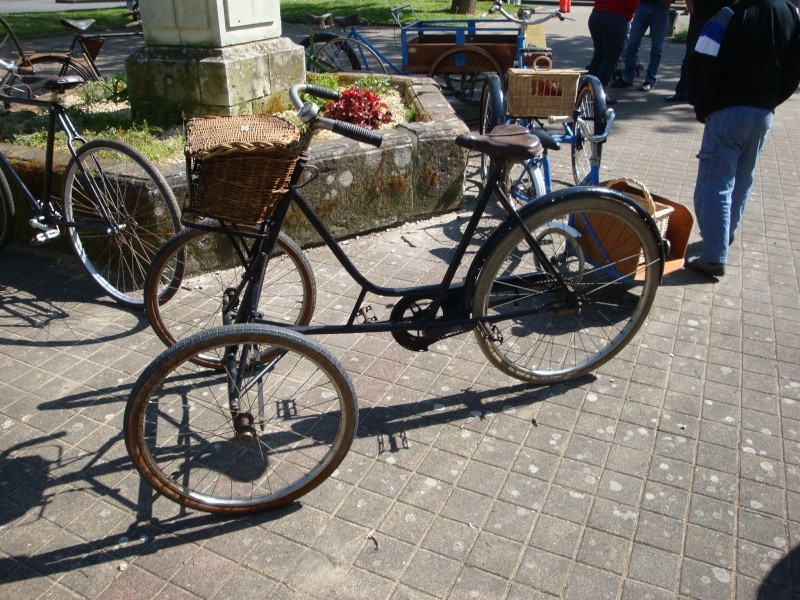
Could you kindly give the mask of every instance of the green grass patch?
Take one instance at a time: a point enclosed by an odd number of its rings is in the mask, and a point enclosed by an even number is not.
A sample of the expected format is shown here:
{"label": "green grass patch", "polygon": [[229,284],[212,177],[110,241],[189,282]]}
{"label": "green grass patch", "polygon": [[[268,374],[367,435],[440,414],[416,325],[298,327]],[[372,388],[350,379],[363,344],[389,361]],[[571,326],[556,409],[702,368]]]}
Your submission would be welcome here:
{"label": "green grass patch", "polygon": [[672,39],[673,42],[680,43],[686,43],[688,36],[688,26],[686,26],[676,31]]}
{"label": "green grass patch", "polygon": [[12,13],[4,14],[3,17],[9,24],[18,37],[34,35],[41,35],[66,32],[64,26],[60,23],[60,19],[65,18],[74,20],[89,19],[96,19],[95,23],[90,30],[95,32],[125,28],[130,21],[127,10],[123,8],[113,9],[83,10],[74,10],[58,12]]}
{"label": "green grass patch", "polygon": [[[75,89],[67,99],[68,114],[75,127],[86,140],[102,138],[110,138],[126,142],[141,152],[154,163],[165,163],[183,159],[184,131],[180,126],[168,129],[149,125],[146,121],[133,121],[126,98],[126,90],[124,78],[103,78],[96,82],[88,82]],[[25,110],[15,110],[0,116],[0,141],[34,148],[45,149],[47,140],[48,113]],[[56,149],[66,150],[66,135],[59,130],[56,136]]]}
{"label": "green grass patch", "polygon": [[[373,0],[369,3],[362,0],[281,0],[280,7],[282,21],[293,23],[306,23],[306,14],[320,15],[329,12],[336,16],[347,16],[358,12],[369,24],[376,25],[394,25],[389,9],[402,3],[395,0]],[[454,14],[450,12],[451,0],[415,0],[411,3],[418,17],[425,20],[442,19],[460,19],[474,18],[487,12],[492,6],[493,2],[483,1],[477,2],[476,15],[471,16]],[[515,7],[507,7],[508,12],[515,12]]]}

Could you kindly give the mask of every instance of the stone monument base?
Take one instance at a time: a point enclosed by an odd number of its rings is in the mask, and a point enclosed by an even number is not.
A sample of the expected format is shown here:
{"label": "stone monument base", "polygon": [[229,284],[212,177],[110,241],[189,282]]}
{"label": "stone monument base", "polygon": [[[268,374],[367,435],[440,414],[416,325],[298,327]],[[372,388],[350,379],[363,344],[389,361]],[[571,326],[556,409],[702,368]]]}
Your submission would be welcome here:
{"label": "stone monument base", "polygon": [[126,60],[127,81],[131,108],[134,118],[146,118],[148,122],[164,125],[176,124],[191,116],[210,115],[269,113],[277,93],[305,80],[303,48],[287,38],[280,37],[263,41],[253,42],[219,48],[198,48],[171,46],[144,46]]}

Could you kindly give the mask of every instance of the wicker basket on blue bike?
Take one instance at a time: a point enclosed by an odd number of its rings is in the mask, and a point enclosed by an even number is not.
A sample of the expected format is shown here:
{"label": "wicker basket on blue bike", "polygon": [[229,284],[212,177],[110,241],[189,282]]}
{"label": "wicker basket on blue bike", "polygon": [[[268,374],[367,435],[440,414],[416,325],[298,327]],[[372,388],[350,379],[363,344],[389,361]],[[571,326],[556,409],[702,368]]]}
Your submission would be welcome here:
{"label": "wicker basket on blue bike", "polygon": [[239,115],[191,118],[187,123],[185,152],[189,185],[189,212],[205,217],[209,217],[236,224],[259,225],[270,217],[278,201],[287,190],[293,171],[305,145],[297,128],[286,120],[272,115]]}

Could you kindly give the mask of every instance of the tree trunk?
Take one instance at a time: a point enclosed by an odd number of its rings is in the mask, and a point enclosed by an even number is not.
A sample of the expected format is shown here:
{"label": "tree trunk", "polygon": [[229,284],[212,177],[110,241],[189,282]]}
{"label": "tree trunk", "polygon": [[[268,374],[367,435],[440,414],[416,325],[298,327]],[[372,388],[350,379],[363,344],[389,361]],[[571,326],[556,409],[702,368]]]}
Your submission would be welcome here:
{"label": "tree trunk", "polygon": [[451,12],[458,14],[474,14],[476,9],[477,0],[452,0],[451,8]]}

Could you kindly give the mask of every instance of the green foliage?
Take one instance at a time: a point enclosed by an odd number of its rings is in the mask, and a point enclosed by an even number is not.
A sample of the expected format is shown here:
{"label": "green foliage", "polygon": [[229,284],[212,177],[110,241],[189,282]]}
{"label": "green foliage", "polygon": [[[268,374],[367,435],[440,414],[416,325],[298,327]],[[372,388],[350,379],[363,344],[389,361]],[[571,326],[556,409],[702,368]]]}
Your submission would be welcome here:
{"label": "green foliage", "polygon": [[372,74],[357,78],[353,86],[354,88],[369,90],[379,95],[387,92],[392,88],[390,78],[378,75]]}
{"label": "green foliage", "polygon": [[65,27],[60,23],[60,19],[65,18],[76,20],[87,19],[96,19],[90,31],[101,31],[125,28],[130,21],[125,8],[116,8],[114,9],[82,10],[54,12],[13,13],[3,15],[17,36],[40,35],[55,33],[64,33]]}
{"label": "green foliage", "polygon": [[686,26],[677,31],[676,31],[672,39],[673,42],[685,43],[687,39],[688,35],[688,26]]}
{"label": "green foliage", "polygon": [[[358,12],[364,19],[366,24],[375,25],[379,24],[394,25],[390,12],[390,8],[399,4],[398,0],[373,0],[367,3],[362,0],[281,0],[280,5],[282,19],[287,22],[296,23],[306,23],[306,13],[315,14],[330,12],[337,16],[347,16]],[[415,0],[411,3],[419,19],[461,19],[474,18],[487,12],[492,7],[492,2],[486,0],[477,2],[476,15],[457,15],[450,12],[451,0]]]}
{"label": "green foliage", "polygon": [[128,97],[127,83],[124,76],[120,75],[104,77],[97,81],[90,81],[85,83],[77,88],[77,93],[83,102],[88,105],[105,102],[120,102],[127,101]]}

